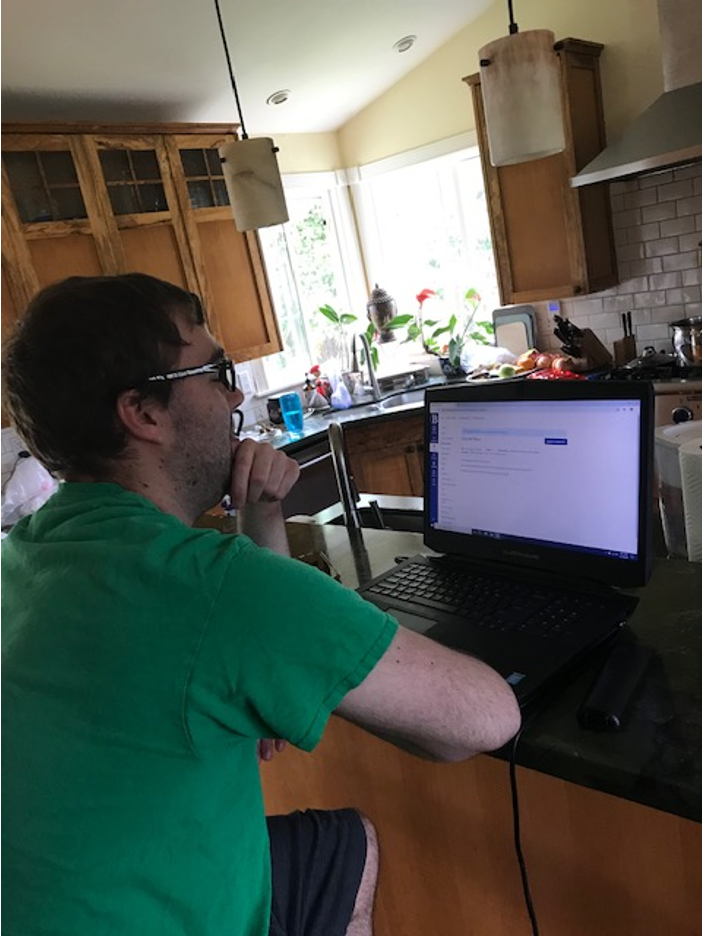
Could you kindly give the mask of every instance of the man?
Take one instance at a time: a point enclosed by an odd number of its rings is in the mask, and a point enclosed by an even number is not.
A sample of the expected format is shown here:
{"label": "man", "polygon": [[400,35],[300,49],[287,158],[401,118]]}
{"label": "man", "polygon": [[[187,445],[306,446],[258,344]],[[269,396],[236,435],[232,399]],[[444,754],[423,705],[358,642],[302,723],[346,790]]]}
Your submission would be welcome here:
{"label": "man", "polygon": [[[5,925],[9,935],[174,934],[228,936],[370,934],[377,859],[371,822],[352,809],[274,817],[266,825],[256,756],[258,743],[269,758],[274,737],[312,750],[332,712],[424,756],[452,761],[501,746],[518,730],[519,713],[510,687],[490,668],[400,628],[394,620],[318,571],[288,558],[280,503],[299,476],[296,463],[270,446],[232,437],[232,413],[242,401],[231,362],[209,334],[198,297],[149,276],[133,274],[117,277],[68,279],[36,296],[5,350],[5,404],[30,451],[65,482],[41,510],[17,524],[3,545],[5,806],[4,821]],[[244,536],[227,536],[191,525],[227,493],[243,517]]]}

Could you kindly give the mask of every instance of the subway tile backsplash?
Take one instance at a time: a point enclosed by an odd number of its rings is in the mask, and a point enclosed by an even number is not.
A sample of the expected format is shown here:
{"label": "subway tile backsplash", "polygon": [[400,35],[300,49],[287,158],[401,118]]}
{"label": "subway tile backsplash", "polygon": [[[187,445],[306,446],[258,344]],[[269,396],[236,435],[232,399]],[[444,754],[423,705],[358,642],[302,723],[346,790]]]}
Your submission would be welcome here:
{"label": "subway tile backsplash", "polygon": [[[671,321],[702,314],[702,161],[686,166],[612,183],[610,189],[620,281],[616,287],[580,298],[560,299],[560,313],[582,328],[591,328],[611,351],[614,341],[623,336],[620,314],[630,310],[638,353],[650,344],[657,350],[672,350]],[[552,313],[547,302],[533,303],[537,314],[537,346],[543,350],[556,350],[559,346],[553,334]]]}

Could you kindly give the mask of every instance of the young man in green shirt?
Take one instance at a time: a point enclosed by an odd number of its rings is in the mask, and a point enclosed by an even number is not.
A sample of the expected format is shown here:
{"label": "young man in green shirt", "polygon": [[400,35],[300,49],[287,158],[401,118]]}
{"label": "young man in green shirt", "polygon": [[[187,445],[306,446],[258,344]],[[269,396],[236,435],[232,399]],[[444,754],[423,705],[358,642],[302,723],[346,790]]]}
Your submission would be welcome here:
{"label": "young man in green shirt", "polygon": [[[333,712],[418,753],[449,761],[502,746],[518,729],[519,713],[509,686],[487,666],[402,629],[388,616],[318,571],[289,559],[280,503],[299,477],[296,463],[270,446],[232,436],[232,415],[243,399],[234,382],[234,366],[210,335],[198,297],[151,277],[133,273],[121,277],[71,278],[37,295],[6,348],[3,372],[6,406],[30,451],[65,482],[42,509],[17,524],[3,545],[3,698],[5,930],[9,936],[96,936],[103,933],[182,934],[189,936],[334,936],[370,934],[378,854],[371,822],[353,809],[265,818],[256,752],[269,758],[276,738],[311,751]],[[191,525],[226,495],[242,514],[244,536],[226,536]]]}

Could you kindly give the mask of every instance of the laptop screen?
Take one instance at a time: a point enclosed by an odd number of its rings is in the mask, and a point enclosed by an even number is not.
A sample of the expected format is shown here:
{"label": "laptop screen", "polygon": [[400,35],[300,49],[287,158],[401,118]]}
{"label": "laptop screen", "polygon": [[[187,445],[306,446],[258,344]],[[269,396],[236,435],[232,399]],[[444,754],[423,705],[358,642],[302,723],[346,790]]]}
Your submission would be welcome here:
{"label": "laptop screen", "polygon": [[516,381],[492,385],[463,386],[427,392],[427,460],[425,478],[425,541],[437,550],[491,558],[577,576],[589,576],[614,585],[644,582],[650,563],[651,456],[651,388],[610,382],[562,381],[557,385],[533,381]]}

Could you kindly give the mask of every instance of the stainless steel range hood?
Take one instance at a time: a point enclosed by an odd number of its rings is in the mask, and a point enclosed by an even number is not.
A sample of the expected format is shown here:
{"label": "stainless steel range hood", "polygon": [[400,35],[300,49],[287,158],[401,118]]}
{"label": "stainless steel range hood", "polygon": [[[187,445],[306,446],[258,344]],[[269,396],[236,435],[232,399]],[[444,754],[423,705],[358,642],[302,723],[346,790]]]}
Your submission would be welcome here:
{"label": "stainless steel range hood", "polygon": [[663,62],[664,92],[628,129],[623,136],[608,146],[570,181],[574,187],[618,179],[702,159],[702,0],[658,0],[658,6]]}

